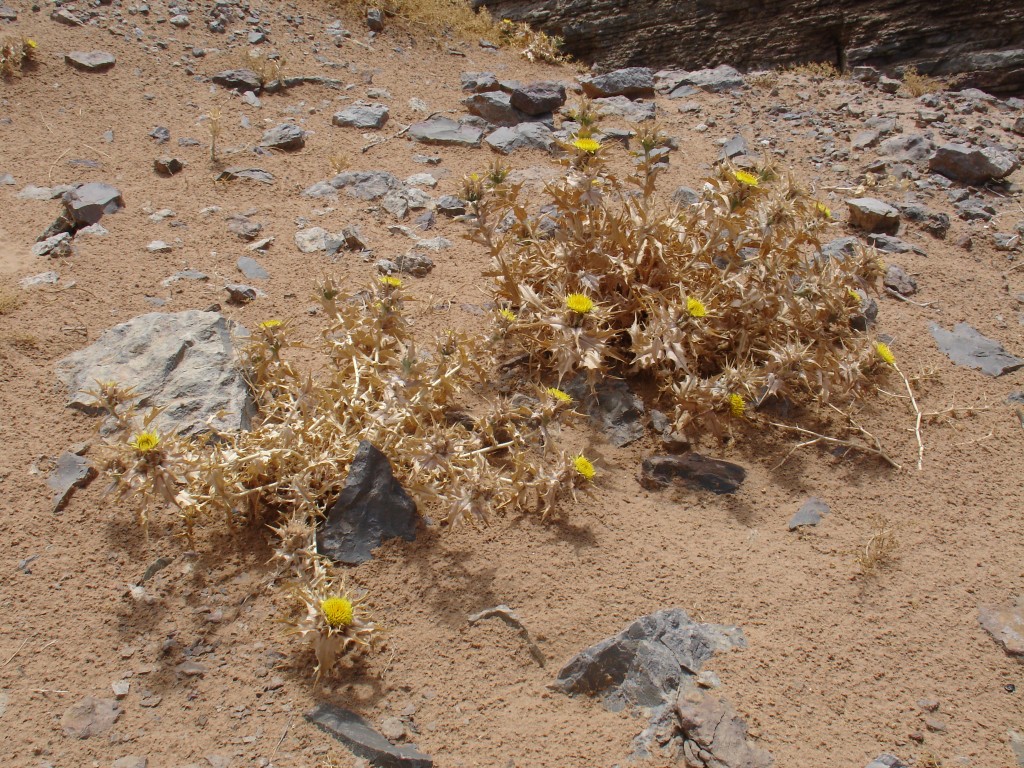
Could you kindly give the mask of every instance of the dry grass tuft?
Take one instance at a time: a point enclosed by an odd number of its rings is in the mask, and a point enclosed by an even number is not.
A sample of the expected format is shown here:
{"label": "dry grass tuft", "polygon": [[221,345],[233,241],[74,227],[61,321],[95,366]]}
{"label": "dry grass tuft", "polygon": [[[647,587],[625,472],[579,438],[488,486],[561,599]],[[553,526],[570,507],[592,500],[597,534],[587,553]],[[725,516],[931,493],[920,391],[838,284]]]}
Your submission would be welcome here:
{"label": "dry grass tuft", "polygon": [[833,80],[842,77],[842,73],[835,65],[830,62],[808,62],[785,67],[783,71],[796,75],[803,75],[815,80]]}
{"label": "dry grass tuft", "polygon": [[948,86],[947,82],[941,79],[920,74],[916,68],[912,66],[905,70],[903,77],[902,90],[909,95],[913,97],[919,97],[929,93],[940,92],[946,90]]}
{"label": "dry grass tuft", "polygon": [[873,519],[870,535],[862,550],[857,553],[856,559],[861,575],[866,577],[875,574],[879,569],[890,566],[896,560],[899,549],[899,544],[895,529],[883,515],[878,515]]}
{"label": "dry grass tuft", "polygon": [[0,316],[4,316],[13,312],[21,306],[22,301],[20,295],[9,287],[4,286],[0,286]]}
{"label": "dry grass tuft", "polygon": [[493,34],[495,30],[493,19],[484,11],[475,12],[465,0],[340,0],[342,5],[354,8],[363,13],[370,9],[379,9],[396,21],[413,31],[424,32],[432,35],[456,37],[473,40],[478,37]]}
{"label": "dry grass tuft", "polygon": [[526,23],[518,23],[504,18],[498,25],[499,41],[505,47],[514,49],[531,62],[541,62],[553,64],[567,62],[569,58],[560,51],[564,41],[558,36],[549,36],[542,32],[533,29]]}
{"label": "dry grass tuft", "polygon": [[0,78],[22,77],[24,63],[31,61],[38,46],[33,39],[10,35],[0,36]]}

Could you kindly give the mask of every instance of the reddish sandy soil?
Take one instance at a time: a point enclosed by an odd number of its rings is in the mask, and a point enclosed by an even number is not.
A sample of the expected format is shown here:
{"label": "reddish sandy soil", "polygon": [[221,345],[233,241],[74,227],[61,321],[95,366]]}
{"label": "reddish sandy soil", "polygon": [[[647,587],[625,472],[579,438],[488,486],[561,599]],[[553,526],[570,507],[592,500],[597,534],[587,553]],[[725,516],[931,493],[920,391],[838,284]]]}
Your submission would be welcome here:
{"label": "reddish sandy soil", "polygon": [[[927,252],[886,257],[919,277],[921,306],[881,296],[878,331],[894,336],[893,350],[909,376],[935,371],[920,395],[924,411],[956,410],[924,424],[924,469],[917,471],[912,412],[905,401],[880,393],[857,415],[903,466],[899,471],[868,457],[837,458],[820,447],[801,448],[780,467],[793,442],[787,435],[752,432],[732,446],[705,441],[701,449],[750,469],[740,493],[722,497],[689,490],[646,492],[637,481],[640,460],[658,449],[653,437],[617,451],[590,435],[604,464],[598,491],[551,522],[500,516],[485,531],[428,529],[413,543],[390,542],[348,578],[369,591],[375,616],[387,630],[387,645],[357,674],[314,689],[310,673],[273,619],[279,595],[267,589],[269,546],[263,533],[204,532],[193,554],[160,516],[146,538],[128,507],[104,496],[102,480],[77,493],[63,512],[54,515],[45,479],[56,455],[96,436],[95,420],[67,409],[53,371],[56,361],[163,299],[165,312],[224,304],[224,313],[250,328],[271,316],[292,319],[298,335],[315,339],[319,321],[308,314],[314,279],[329,273],[356,291],[375,275],[372,261],[301,254],[292,243],[299,216],[333,231],[358,223],[377,257],[404,253],[409,239],[387,232],[392,218],[342,194],[336,202],[302,198],[301,189],[331,176],[329,157],[347,153],[356,170],[384,169],[402,177],[429,170],[441,180],[433,195],[458,193],[463,175],[491,161],[488,149],[440,149],[437,169],[413,162],[414,153],[435,153],[400,136],[361,153],[373,137],[330,125],[331,114],[375,87],[390,91],[388,137],[420,117],[408,100],[422,98],[431,110],[461,114],[460,72],[489,70],[511,80],[573,79],[577,70],[535,64],[469,43],[436,44],[395,29],[372,41],[357,16],[308,0],[262,7],[289,74],[321,74],[353,84],[350,91],[307,85],[264,97],[258,110],[201,77],[239,64],[247,44],[206,31],[206,3],[193,4],[189,29],[173,29],[159,0],[147,17],[119,5],[99,7],[98,23],[71,29],[15,0],[19,18],[1,29],[38,40],[38,64],[22,78],[0,83],[0,174],[12,173],[17,185],[0,187],[0,283],[19,302],[0,317],[0,741],[6,766],[108,766],[125,755],[147,756],[151,767],[354,764],[354,757],[302,718],[314,702],[325,699],[355,709],[374,722],[400,715],[419,730],[413,741],[440,766],[608,766],[625,764],[643,720],[547,690],[555,672],[571,655],[651,611],[678,606],[703,620],[742,626],[750,647],[711,660],[726,696],[781,767],[860,766],[886,750],[916,764],[1003,768],[1013,763],[1006,730],[1024,726],[1022,668],[979,627],[978,606],[1009,604],[1024,586],[1021,473],[1024,429],[1005,397],[1024,388],[1024,371],[993,379],[954,365],[935,347],[927,326],[964,321],[1024,355],[1023,273],[992,245],[991,231],[1009,232],[1024,216],[1020,196],[985,193],[1000,214],[989,225],[958,220],[942,191],[913,192],[891,182],[868,193],[892,202],[912,197],[954,218],[944,241],[907,222],[900,236]],[[919,103],[852,83],[786,75],[776,95],[755,86],[732,96],[698,95],[695,114],[659,97],[662,126],[680,141],[661,189],[698,185],[719,153],[715,141],[742,132],[787,150],[780,162],[847,216],[843,198],[873,154],[853,155],[844,170],[811,161],[821,145],[764,110],[771,103],[824,112],[843,148],[861,124],[841,104],[896,118],[911,133]],[[417,333],[480,323],[465,306],[488,301],[484,252],[461,238],[465,225],[439,216],[435,232],[455,242],[427,278],[410,280]],[[73,256],[57,261],[33,256],[29,248],[58,212],[59,203],[18,199],[20,188],[102,180],[120,188],[128,207],[103,219],[107,237],[77,237]],[[226,229],[225,215],[247,211],[276,239],[261,261],[271,274],[263,297],[244,307],[228,306],[221,285],[242,280],[234,265],[245,245]],[[83,741],[62,734],[62,713],[85,696],[112,697],[112,682],[131,681],[121,717],[109,732]],[[223,110],[222,160],[260,165],[276,175],[275,184],[216,183],[201,115]],[[899,557],[871,578],[860,578],[856,558],[880,514],[898,531]],[[501,602],[517,610],[550,662],[539,668],[514,630],[497,620],[468,625],[466,615]],[[262,130],[290,119],[312,131],[304,151],[253,156]],[[833,513],[816,529],[789,533],[786,521],[811,494],[826,499]],[[117,65],[107,73],[80,73],[63,62],[65,51],[99,49],[116,54]],[[1015,140],[999,126],[1013,116],[994,109],[955,119],[1010,144]],[[520,152],[509,161],[539,180],[558,168],[542,153]],[[161,555],[173,561],[149,583],[149,600],[133,601],[127,589]],[[163,153],[182,157],[188,167],[172,179],[155,176],[151,161]],[[162,288],[161,281],[188,265],[212,278]],[[18,280],[53,268],[60,285],[22,290]],[[944,730],[927,730],[918,701],[934,698]],[[339,17],[355,39],[336,48],[323,31]],[[182,677],[174,668],[190,657],[207,668],[201,677]],[[171,129],[171,143],[159,147],[148,134],[157,125]],[[145,245],[160,238],[175,248],[151,255]],[[177,215],[158,224],[147,217],[165,207]],[[179,148],[176,140],[190,135],[202,146]],[[283,14],[302,14],[302,26],[287,25]],[[956,244],[963,234],[973,235],[972,251]]]}

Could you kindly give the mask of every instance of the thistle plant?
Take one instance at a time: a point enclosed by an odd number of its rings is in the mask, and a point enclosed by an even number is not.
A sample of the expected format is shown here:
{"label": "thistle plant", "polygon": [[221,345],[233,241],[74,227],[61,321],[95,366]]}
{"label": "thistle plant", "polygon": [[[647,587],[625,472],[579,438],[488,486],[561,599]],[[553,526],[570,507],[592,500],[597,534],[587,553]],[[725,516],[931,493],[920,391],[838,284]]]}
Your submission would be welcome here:
{"label": "thistle plant", "polygon": [[868,388],[872,373],[885,368],[870,336],[855,329],[861,301],[856,291],[873,289],[881,270],[874,252],[863,248],[841,262],[821,255],[819,236],[831,217],[827,207],[791,178],[768,166],[748,170],[722,165],[704,182],[698,203],[681,209],[659,200],[655,182],[668,161],[667,142],[655,127],[644,132],[633,155],[635,173],[621,179],[609,169],[597,125],[583,104],[579,133],[565,143],[567,172],[544,189],[545,216],[558,226],[544,228],[514,184],[481,185],[474,204],[477,225],[470,238],[489,250],[495,302],[517,318],[503,337],[509,353],[527,356],[532,371],[549,372],[561,382],[583,371],[591,379],[645,373],[658,385],[660,403],[672,410],[677,431],[724,433],[737,423],[748,422],[767,401],[783,399],[805,406],[846,405]]}
{"label": "thistle plant", "polygon": [[34,39],[9,35],[0,37],[0,78],[21,77],[25,62],[32,60],[38,45]]}

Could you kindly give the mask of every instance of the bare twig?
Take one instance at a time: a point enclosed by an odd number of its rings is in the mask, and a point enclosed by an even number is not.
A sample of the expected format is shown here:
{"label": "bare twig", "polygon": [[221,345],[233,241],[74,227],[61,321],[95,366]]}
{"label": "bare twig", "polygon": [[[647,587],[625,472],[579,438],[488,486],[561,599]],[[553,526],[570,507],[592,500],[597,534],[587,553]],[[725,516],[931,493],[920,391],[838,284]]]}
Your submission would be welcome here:
{"label": "bare twig", "polygon": [[906,376],[896,364],[892,362],[892,367],[896,370],[904,382],[912,404],[915,414],[915,435],[918,446],[918,454],[917,469],[920,471],[923,465],[924,446],[921,433],[922,413],[917,401],[910,383]]}
{"label": "bare twig", "polygon": [[889,295],[901,301],[924,308],[929,308],[936,302],[920,302],[914,301],[894,290],[887,287],[883,290]]}
{"label": "bare twig", "polygon": [[13,661],[13,660],[29,642],[29,638],[26,638],[21,645],[7,660],[4,664],[0,665],[0,668],[4,668]]}
{"label": "bare twig", "polygon": [[[785,430],[810,436],[812,439],[797,445],[794,449],[809,446],[822,441],[860,451],[867,454],[877,456],[896,469],[902,469],[901,465],[887,455],[881,446],[880,441],[857,424],[848,415],[844,414],[861,433],[872,438],[875,443],[874,447],[858,442],[832,437],[803,428],[778,422],[768,421],[769,425]],[[780,467],[789,457],[793,453],[792,449],[776,468]]]}

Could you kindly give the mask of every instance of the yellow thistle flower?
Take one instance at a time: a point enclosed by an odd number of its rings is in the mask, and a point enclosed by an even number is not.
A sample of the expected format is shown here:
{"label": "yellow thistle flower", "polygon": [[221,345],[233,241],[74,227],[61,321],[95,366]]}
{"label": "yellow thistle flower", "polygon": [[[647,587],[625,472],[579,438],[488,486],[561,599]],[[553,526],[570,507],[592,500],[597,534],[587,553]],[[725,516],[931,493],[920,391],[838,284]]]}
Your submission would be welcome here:
{"label": "yellow thistle flower", "polygon": [[847,289],[848,296],[854,301],[860,304],[862,303],[860,295],[853,289]]}
{"label": "yellow thistle flower", "polygon": [[378,282],[382,285],[389,288],[400,288],[403,284],[401,279],[391,276],[378,276]]}
{"label": "yellow thistle flower", "polygon": [[509,309],[505,308],[501,308],[496,311],[500,317],[509,323],[516,322],[517,316],[514,312]]}
{"label": "yellow thistle flower", "polygon": [[591,461],[581,454],[573,457],[573,464],[575,469],[578,474],[588,481],[592,480],[596,475],[596,470]]}
{"label": "yellow thistle flower", "polygon": [[140,453],[148,453],[156,449],[160,440],[158,433],[155,431],[143,431],[133,437],[129,443],[131,447]]}
{"label": "yellow thistle flower", "polygon": [[350,626],[353,622],[353,606],[350,600],[342,597],[330,597],[320,602],[320,610],[327,624],[332,628],[338,629]]}
{"label": "yellow thistle flower", "polygon": [[829,207],[819,201],[815,203],[815,208],[816,212],[824,218],[830,220],[832,217],[832,213]]}
{"label": "yellow thistle flower", "polygon": [[881,342],[875,342],[875,350],[878,355],[886,364],[895,365],[895,357],[888,345]]}
{"label": "yellow thistle flower", "polygon": [[479,174],[474,172],[470,173],[468,177],[470,181],[474,182],[478,182],[481,178]]}
{"label": "yellow thistle flower", "polygon": [[746,407],[746,403],[742,395],[733,392],[728,399],[732,415],[737,418],[744,418]]}
{"label": "yellow thistle flower", "polygon": [[545,392],[553,398],[564,403],[573,403],[573,397],[567,393],[555,387],[548,387]]}
{"label": "yellow thistle flower", "polygon": [[600,150],[602,146],[600,142],[591,138],[578,138],[573,142],[573,146],[577,149],[588,154],[593,154]]}
{"label": "yellow thistle flower", "polygon": [[265,330],[269,330],[280,327],[282,325],[282,321],[278,319],[269,319],[258,324],[260,328]]}
{"label": "yellow thistle flower", "polygon": [[738,170],[733,173],[734,179],[744,185],[752,187],[759,187],[759,178],[755,175],[746,171]]}
{"label": "yellow thistle flower", "polygon": [[37,42],[34,39],[28,38],[24,42],[28,47],[35,50],[38,46]]}
{"label": "yellow thistle flower", "polygon": [[697,318],[706,317],[707,313],[705,305],[699,299],[692,297],[687,297],[686,308],[689,316]]}
{"label": "yellow thistle flower", "polygon": [[584,315],[590,313],[594,308],[594,302],[588,297],[579,293],[571,293],[566,296],[565,301],[566,307],[570,310],[578,314]]}

